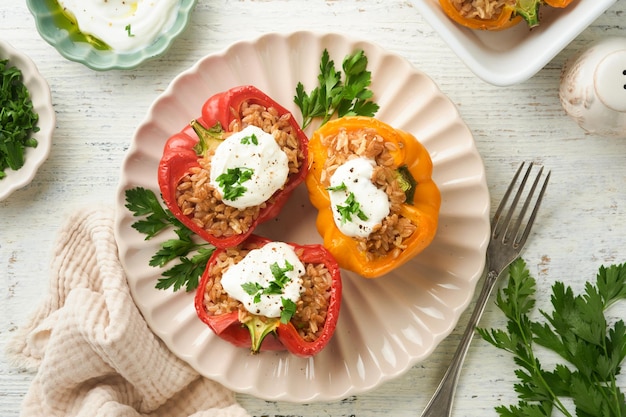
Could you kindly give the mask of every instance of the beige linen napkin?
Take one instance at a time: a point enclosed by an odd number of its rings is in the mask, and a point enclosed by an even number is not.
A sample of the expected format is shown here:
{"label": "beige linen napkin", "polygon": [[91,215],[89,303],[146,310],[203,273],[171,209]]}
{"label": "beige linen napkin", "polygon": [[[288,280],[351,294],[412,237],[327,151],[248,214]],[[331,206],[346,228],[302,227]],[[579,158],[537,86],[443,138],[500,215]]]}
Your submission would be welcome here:
{"label": "beige linen napkin", "polygon": [[49,292],[26,324],[19,329],[7,348],[8,357],[18,366],[37,371],[24,401],[21,415],[25,417],[81,416],[134,417],[138,416],[163,417],[243,417],[249,415],[236,402],[232,393],[217,383],[200,376],[184,362],[175,357],[150,330],[133,301],[119,260],[113,231],[114,213],[112,209],[90,208],[73,214],[61,231],[55,248]]}

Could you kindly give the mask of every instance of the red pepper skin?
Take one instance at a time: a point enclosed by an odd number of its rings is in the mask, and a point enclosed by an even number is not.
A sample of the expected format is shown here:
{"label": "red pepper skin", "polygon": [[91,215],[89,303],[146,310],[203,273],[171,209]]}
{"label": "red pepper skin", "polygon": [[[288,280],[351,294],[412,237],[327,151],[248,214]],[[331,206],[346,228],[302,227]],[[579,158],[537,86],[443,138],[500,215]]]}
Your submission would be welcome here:
{"label": "red pepper skin", "polygon": [[[299,172],[290,174],[283,189],[279,190],[271,197],[272,202],[260,211],[259,215],[246,233],[223,237],[216,237],[194,223],[190,217],[183,214],[176,200],[176,192],[179,182],[189,171],[193,167],[198,167],[200,157],[193,148],[200,140],[190,124],[167,140],[158,169],[158,182],[164,202],[175,217],[200,237],[219,248],[236,246],[253,233],[256,226],[277,216],[295,188],[304,181],[308,171],[308,139],[299,126],[295,118],[291,117],[290,122],[298,139],[302,157]],[[195,120],[208,130],[218,122],[226,132],[232,120],[240,117],[240,111],[242,104],[246,101],[268,107],[273,107],[278,111],[279,115],[290,114],[290,112],[254,86],[240,86],[221,93],[216,94],[208,99],[202,107],[202,116]]]}
{"label": "red pepper skin", "polygon": [[[321,263],[325,265],[332,277],[330,292],[330,299],[324,327],[319,337],[314,342],[308,342],[302,339],[297,330],[291,322],[285,324],[281,323],[274,329],[275,337],[266,337],[263,341],[260,348],[261,351],[273,351],[286,350],[297,356],[304,357],[310,357],[320,352],[327,344],[333,335],[335,330],[339,315],[342,293],[342,285],[340,269],[337,263],[330,253],[321,245],[300,245],[293,243],[289,243],[296,251],[302,262],[307,263]],[[250,332],[238,319],[238,312],[233,312],[221,315],[209,315],[204,307],[204,294],[207,283],[212,279],[210,272],[212,266],[216,264],[219,254],[228,249],[216,249],[208,262],[195,295],[195,307],[198,317],[206,324],[221,338],[238,347],[251,348],[252,344]],[[272,241],[268,239],[257,235],[252,235],[241,245],[247,248],[259,248]],[[253,349],[252,353],[256,353]]]}

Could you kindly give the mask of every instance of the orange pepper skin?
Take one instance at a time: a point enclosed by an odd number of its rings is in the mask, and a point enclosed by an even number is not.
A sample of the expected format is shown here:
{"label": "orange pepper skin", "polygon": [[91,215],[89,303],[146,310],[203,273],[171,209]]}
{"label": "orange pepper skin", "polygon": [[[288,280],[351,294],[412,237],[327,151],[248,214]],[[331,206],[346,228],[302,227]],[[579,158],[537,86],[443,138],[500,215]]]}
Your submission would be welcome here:
{"label": "orange pepper skin", "polygon": [[568,6],[574,0],[544,0],[545,3],[549,6],[557,8],[564,8]]}
{"label": "orange pepper skin", "polygon": [[[432,178],[433,165],[429,154],[425,147],[409,133],[396,129],[381,121],[371,117],[351,116],[329,121],[314,132],[309,142],[309,171],[305,180],[311,202],[318,211],[316,222],[317,230],[323,238],[323,244],[336,259],[341,267],[354,272],[366,278],[377,278],[393,270],[411,259],[425,249],[433,240],[437,230],[441,198],[439,190]],[[411,220],[417,227],[413,234],[405,240],[406,247],[396,258],[391,255],[369,260],[359,248],[356,240],[343,234],[335,224],[327,185],[321,182],[322,172],[328,156],[328,150],[322,143],[322,137],[333,135],[344,129],[348,131],[358,131],[364,129],[373,130],[387,141],[397,146],[395,150],[391,151],[396,169],[404,165],[411,174],[416,182],[413,204],[406,202],[401,206],[401,215]]]}
{"label": "orange pepper skin", "polygon": [[453,0],[440,0],[440,4],[443,10],[448,17],[457,23],[468,28],[476,30],[482,30],[497,31],[509,28],[519,23],[522,19],[521,15],[517,15],[515,7],[507,6],[503,7],[502,11],[498,17],[490,20],[475,18],[469,18],[462,15],[453,3]]}

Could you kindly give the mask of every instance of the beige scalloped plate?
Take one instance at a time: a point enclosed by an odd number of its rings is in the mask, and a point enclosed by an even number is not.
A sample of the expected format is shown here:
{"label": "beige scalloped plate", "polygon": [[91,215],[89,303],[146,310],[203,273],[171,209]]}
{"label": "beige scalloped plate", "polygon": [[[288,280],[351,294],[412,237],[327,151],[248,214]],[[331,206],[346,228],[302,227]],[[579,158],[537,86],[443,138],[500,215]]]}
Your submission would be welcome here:
{"label": "beige scalloped plate", "polygon": [[[472,135],[453,104],[426,75],[413,67],[404,59],[370,43],[334,34],[297,32],[289,34],[268,34],[254,40],[237,43],[222,52],[207,56],[178,76],[154,103],[136,132],[124,163],[119,190],[116,229],[121,259],[126,270],[133,297],[152,329],[174,353],[204,375],[237,392],[250,394],[264,399],[298,402],[329,401],[364,392],[404,372],[428,356],[452,330],[471,299],[477,282],[483,271],[489,232],[489,197],[482,160],[476,149]],[[300,114],[293,102],[296,84],[303,81],[307,92],[316,85],[320,58],[325,47],[339,66],[345,56],[360,48],[366,52],[373,80],[372,88],[381,107],[378,117],[396,127],[412,132],[428,148],[434,163],[434,177],[442,193],[440,224],[436,238],[430,247],[404,267],[376,280],[368,280],[345,271],[342,308],[336,332],[326,349],[313,358],[303,359],[284,352],[250,355],[248,349],[236,348],[217,337],[195,316],[192,294],[158,290],[154,288],[161,271],[148,266],[149,259],[157,251],[160,241],[147,241],[130,226],[136,220],[125,207],[125,190],[139,186],[158,191],[156,171],[165,140],[199,114],[204,101],[211,95],[241,84],[253,84],[285,106],[299,118]],[[316,214],[308,199],[306,189],[300,186],[277,220],[266,223],[257,232],[270,238],[305,243],[321,242],[314,225]]]}

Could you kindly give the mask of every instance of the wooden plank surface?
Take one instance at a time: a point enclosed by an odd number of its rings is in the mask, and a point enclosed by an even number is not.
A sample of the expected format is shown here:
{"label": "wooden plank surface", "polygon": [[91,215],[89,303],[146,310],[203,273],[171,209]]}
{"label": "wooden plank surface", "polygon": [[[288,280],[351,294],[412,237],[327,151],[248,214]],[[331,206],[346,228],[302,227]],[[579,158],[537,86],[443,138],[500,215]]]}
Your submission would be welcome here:
{"label": "wooden plank surface", "polygon": [[[0,38],[29,55],[50,84],[58,123],[51,155],[31,184],[0,204],[0,351],[45,291],[52,248],[57,230],[69,212],[88,204],[114,205],[121,164],[133,133],[153,101],[173,78],[207,54],[214,53],[241,39],[248,39],[276,30],[283,32],[305,29],[345,33],[368,40],[399,54],[430,76],[456,105],[472,131],[485,164],[494,207],[499,200],[519,160],[534,160],[552,169],[552,181],[537,226],[524,256],[545,295],[555,280],[563,280],[580,290],[585,280],[593,279],[600,265],[626,262],[626,163],[626,142],[587,135],[565,115],[558,98],[559,76],[565,60],[593,40],[626,34],[626,3],[619,1],[533,78],[513,87],[494,87],[475,77],[432,29],[408,0],[272,0],[199,0],[188,29],[165,56],[149,62],[132,71],[96,72],[63,58],[37,34],[35,24],[24,2],[0,0]],[[425,406],[454,351],[467,318],[465,313],[455,331],[426,359],[401,376],[365,394],[335,402],[304,405],[265,401],[241,394],[237,399],[254,416],[294,416],[373,417],[385,412],[393,417],[417,416]],[[492,416],[496,405],[515,403],[512,359],[477,339],[471,347],[457,393],[455,416]],[[7,417],[16,416],[33,375],[14,369],[0,354],[0,415]],[[490,302],[481,325],[502,326],[503,317]],[[619,317],[626,317],[626,309],[622,303],[612,313]]]}

